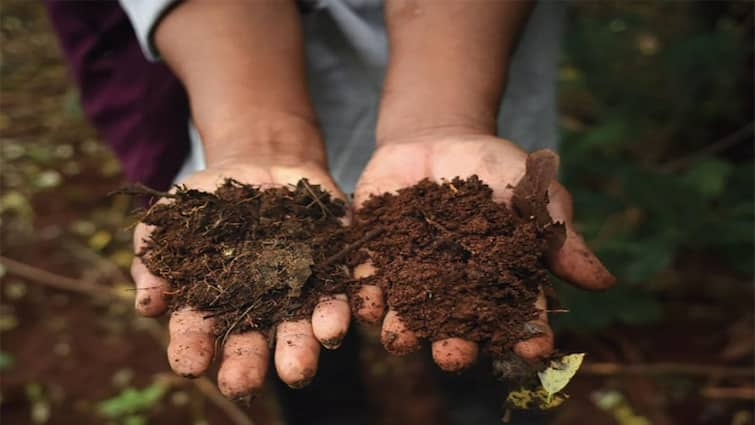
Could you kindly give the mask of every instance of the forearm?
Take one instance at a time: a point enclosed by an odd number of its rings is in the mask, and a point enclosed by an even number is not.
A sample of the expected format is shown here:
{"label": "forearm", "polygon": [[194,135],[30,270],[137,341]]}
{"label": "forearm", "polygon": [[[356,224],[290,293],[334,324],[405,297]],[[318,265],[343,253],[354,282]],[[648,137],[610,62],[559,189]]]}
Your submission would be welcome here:
{"label": "forearm", "polygon": [[518,35],[525,22],[531,7],[530,1],[482,1],[478,2],[447,0],[439,2],[435,0],[387,0],[385,13],[390,46],[389,62],[381,104],[377,130],[378,145],[398,140],[432,134],[438,131],[453,131],[458,133],[495,134],[497,114],[506,76],[506,70]]}
{"label": "forearm", "polygon": [[241,158],[293,163],[305,160],[324,164],[325,156],[313,108],[307,92],[302,37],[299,16],[293,1],[233,1],[219,2],[191,0],[179,5],[165,17],[156,29],[154,40],[161,55],[185,86],[189,95],[194,122],[203,140],[208,165]]}

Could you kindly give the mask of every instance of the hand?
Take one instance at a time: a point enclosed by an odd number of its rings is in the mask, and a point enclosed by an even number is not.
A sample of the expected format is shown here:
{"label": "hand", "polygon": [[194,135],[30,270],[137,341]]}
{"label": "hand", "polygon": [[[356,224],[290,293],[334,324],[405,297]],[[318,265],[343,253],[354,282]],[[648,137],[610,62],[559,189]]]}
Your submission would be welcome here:
{"label": "hand", "polygon": [[[438,182],[458,176],[464,178],[476,174],[493,189],[494,201],[510,205],[512,191],[510,187],[516,185],[525,173],[526,152],[508,141],[488,135],[464,133],[458,135],[420,136],[393,142],[383,141],[373,155],[356,187],[354,201],[356,209],[372,195],[377,195],[410,186],[425,178]],[[582,288],[594,290],[604,289],[612,285],[615,279],[598,260],[572,226],[572,204],[570,195],[557,181],[550,184],[548,210],[554,221],[566,222],[567,238],[561,249],[548,258],[549,267],[556,275]],[[451,371],[466,368],[474,362],[478,353],[477,344],[460,338],[451,338],[444,341],[435,341],[432,345],[433,358],[442,369]],[[541,314],[530,325],[543,332],[536,337],[517,343],[513,352],[529,362],[546,356],[553,351],[553,333],[548,325],[545,298],[542,292],[535,305]],[[396,312],[389,309],[382,322],[382,342],[390,352],[405,353],[418,347],[417,336],[407,329]],[[376,322],[383,317],[383,299],[380,287],[363,285],[358,294],[367,301],[356,313],[363,321]],[[375,271],[370,264],[363,264],[355,269],[355,278],[365,277]]]}
{"label": "hand", "polygon": [[[323,299],[316,307],[311,320],[303,320],[279,323],[277,327],[277,341],[288,341],[275,346],[275,364],[279,377],[290,386],[299,388],[310,382],[316,371],[320,347],[318,341],[328,348],[336,348],[347,331],[350,318],[350,308],[345,295],[339,294],[327,300]],[[321,164],[304,164],[289,166],[280,166],[225,163],[194,174],[181,183],[189,187],[212,192],[227,176],[242,182],[267,187],[294,184],[302,178],[307,178],[314,184],[319,184],[336,196],[345,199]],[[258,331],[230,335],[225,342],[218,377],[218,385],[224,395],[235,398],[247,395],[262,387],[268,366],[270,355],[266,338]],[[196,377],[203,373],[209,366],[214,353],[213,319],[203,319],[205,313],[188,308],[172,312],[169,323],[170,342],[167,349],[168,358],[171,368],[178,374],[188,377]],[[150,273],[139,257],[135,257],[130,271],[137,287],[135,307],[140,314],[151,317],[162,314],[167,308],[165,294],[169,287],[168,282]],[[150,227],[140,222],[134,230],[134,250],[139,253],[145,239],[149,239]]]}

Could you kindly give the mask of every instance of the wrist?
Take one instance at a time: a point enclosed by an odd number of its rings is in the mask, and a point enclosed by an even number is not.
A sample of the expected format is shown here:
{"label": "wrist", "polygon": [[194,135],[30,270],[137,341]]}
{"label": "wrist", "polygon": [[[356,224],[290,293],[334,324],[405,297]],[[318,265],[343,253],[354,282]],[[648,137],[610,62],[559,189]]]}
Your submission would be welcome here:
{"label": "wrist", "polygon": [[286,113],[252,112],[246,110],[244,115],[248,118],[229,123],[228,121],[217,127],[203,128],[198,125],[198,130],[202,138],[206,160],[208,167],[221,166],[225,164],[241,162],[285,166],[295,166],[303,164],[311,164],[327,169],[326,156],[322,138],[319,129],[313,119]]}
{"label": "wrist", "polygon": [[436,107],[426,104],[414,104],[410,102],[392,102],[385,100],[381,108],[376,134],[376,141],[378,146],[422,139],[439,139],[449,137],[474,136],[492,136],[496,134],[497,109],[488,108],[481,106],[471,106],[458,109],[443,107]]}
{"label": "wrist", "polygon": [[448,83],[443,87],[434,87],[430,84],[407,81],[388,81],[382,97],[376,132],[377,145],[424,137],[437,137],[469,135],[496,135],[497,118],[500,101],[500,94],[499,90],[475,89],[469,85]]}
{"label": "wrist", "polygon": [[419,0],[409,3],[401,1],[386,1],[385,13],[390,49],[377,130],[378,145],[408,138],[438,135],[495,135],[496,121],[509,61],[518,34],[525,22],[531,7],[531,2],[489,2],[483,7],[470,7],[466,1],[450,1]]}

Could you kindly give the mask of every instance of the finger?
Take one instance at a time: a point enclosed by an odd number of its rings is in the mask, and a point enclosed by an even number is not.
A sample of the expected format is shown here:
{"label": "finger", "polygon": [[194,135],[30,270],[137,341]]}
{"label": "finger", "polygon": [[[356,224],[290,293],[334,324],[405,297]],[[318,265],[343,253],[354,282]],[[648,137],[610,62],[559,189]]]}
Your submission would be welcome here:
{"label": "finger", "polygon": [[276,341],[275,358],[275,366],[280,379],[292,388],[301,388],[307,385],[313,379],[317,369],[317,364],[319,356],[320,346],[313,333],[311,324],[306,320],[283,322],[278,325]]}
{"label": "finger", "polygon": [[398,315],[394,310],[389,310],[385,316],[383,323],[381,335],[381,341],[388,352],[398,355],[404,355],[416,350],[419,348],[419,342],[416,334],[408,329]]}
{"label": "finger", "polygon": [[170,341],[167,350],[169,362],[173,371],[180,375],[191,378],[200,376],[208,367],[213,357],[213,339],[214,319],[204,319],[204,313],[189,308],[185,308],[172,313],[169,324]]}
{"label": "finger", "polygon": [[559,184],[554,181],[549,190],[550,203],[548,205],[548,210],[554,221],[566,223],[566,239],[562,247],[557,251],[549,256],[549,265],[554,274],[584,289],[597,290],[606,289],[614,284],[616,279],[590,250],[582,238],[573,228],[571,224],[572,214],[572,203],[570,194]]}
{"label": "finger", "polygon": [[[372,285],[362,285],[357,292],[357,296],[359,300],[355,314],[359,319],[368,323],[377,323],[383,316],[385,308],[382,290],[378,286]],[[354,278],[361,279],[375,274],[375,269],[371,261],[370,260],[359,265],[354,268]]]}
{"label": "finger", "polygon": [[551,354],[554,348],[554,334],[548,324],[546,305],[546,299],[544,293],[541,288],[540,294],[535,303],[535,308],[539,311],[537,318],[525,324],[525,331],[534,336],[526,340],[519,342],[514,345],[514,352],[520,357],[526,361],[532,363],[545,358]]}
{"label": "finger", "polygon": [[[144,316],[151,317],[163,314],[167,306],[166,300],[164,295],[169,286],[167,281],[150,273],[140,257],[133,257],[131,268],[131,274],[136,287],[135,304],[135,308],[138,313]],[[144,239],[148,237],[151,227],[140,222],[135,228],[133,237],[134,239],[134,252],[139,253],[144,245]]]}
{"label": "finger", "polygon": [[259,391],[263,385],[269,361],[269,351],[265,337],[259,331],[240,334],[233,334],[228,336],[223,347],[223,359],[218,374],[218,387],[225,396],[231,398],[239,398]]}
{"label": "finger", "polygon": [[312,330],[314,335],[326,349],[335,349],[339,347],[348,329],[350,318],[350,308],[346,294],[338,294],[331,297],[323,297],[315,308],[312,317]]}
{"label": "finger", "polygon": [[432,343],[432,355],[435,362],[443,371],[454,372],[462,370],[472,365],[476,361],[479,350],[477,343],[459,338],[447,338]]}

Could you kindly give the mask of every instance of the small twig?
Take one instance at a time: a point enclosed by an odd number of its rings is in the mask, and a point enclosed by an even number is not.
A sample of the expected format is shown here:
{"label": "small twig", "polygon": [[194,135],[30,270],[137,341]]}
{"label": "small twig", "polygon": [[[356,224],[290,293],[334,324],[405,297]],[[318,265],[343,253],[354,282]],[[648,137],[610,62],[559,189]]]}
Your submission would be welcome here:
{"label": "small twig", "polygon": [[598,363],[585,363],[580,370],[580,373],[599,376],[626,375],[686,375],[706,377],[710,376],[721,377],[751,377],[755,376],[755,370],[751,367],[733,367],[717,365],[699,364],[669,363],[649,363],[626,364],[602,362]]}
{"label": "small twig", "polygon": [[244,311],[234,322],[226,331],[220,341],[220,347],[224,346],[228,336],[232,331],[240,322],[256,305],[255,303],[251,303]]}
{"label": "small twig", "polygon": [[[217,310],[213,311],[209,314],[203,316],[203,319],[207,319],[216,317],[229,312],[237,310],[242,308],[246,308],[253,303],[248,303],[240,306],[232,305],[229,307],[221,310]],[[221,307],[229,304],[225,303],[217,307]],[[203,307],[206,311],[209,307],[206,308]]]}
{"label": "small twig", "polygon": [[301,181],[303,184],[305,188],[310,194],[313,198],[314,201],[317,202],[321,209],[329,215],[334,216],[332,212],[328,209],[320,199],[315,193],[311,187],[306,179],[302,179]]}
{"label": "small twig", "polygon": [[424,211],[420,210],[421,215],[422,214],[425,221],[432,226],[438,229],[443,233],[451,233],[446,227],[434,220],[430,218],[429,214],[425,213]]}
{"label": "small twig", "polygon": [[[453,236],[453,233],[447,228],[440,223],[431,218],[430,219],[430,215],[421,210],[419,210],[423,217],[426,222],[440,231],[445,234]],[[459,244],[463,249],[467,251],[471,254],[476,255],[477,253],[466,244],[462,243],[461,241],[455,240],[455,242]]]}
{"label": "small twig", "polygon": [[226,414],[227,417],[236,425],[255,425],[255,422],[242,410],[232,401],[227,398],[218,390],[216,385],[206,377],[201,377],[193,381],[194,384],[200,392],[204,395],[217,407]]}
{"label": "small twig", "polygon": [[120,189],[119,189],[109,193],[108,196],[120,194],[131,195],[150,195],[163,198],[175,198],[178,196],[173,193],[159,191],[148,187],[140,183],[136,183]]}
{"label": "small twig", "polygon": [[382,228],[376,228],[371,230],[358,240],[350,244],[348,244],[338,252],[325,260],[324,262],[319,265],[319,267],[324,268],[342,259],[351,252],[357,249],[362,245],[367,242],[379,235],[383,230]]}
{"label": "small twig", "polygon": [[49,287],[92,296],[121,299],[114,291],[104,286],[91,282],[70,278],[49,272],[0,255],[0,262],[6,269],[8,273],[12,274]]}
{"label": "small twig", "polygon": [[560,313],[568,313],[571,311],[568,309],[546,309],[545,312],[549,314]]}
{"label": "small twig", "polygon": [[743,141],[753,138],[754,123],[751,122],[733,133],[706,146],[698,151],[692,153],[680,158],[673,160],[661,165],[660,169],[663,171],[674,171],[682,168],[687,164],[705,155],[711,155],[725,150]]}
{"label": "small twig", "polygon": [[104,276],[112,278],[117,282],[130,282],[131,280],[122,270],[117,264],[77,241],[72,239],[70,240],[64,239],[62,242],[63,246],[72,252],[76,256],[88,263],[90,262],[95,264],[100,269],[106,272]]}
{"label": "small twig", "polygon": [[728,399],[751,400],[755,400],[755,387],[751,386],[746,386],[744,387],[729,388],[719,387],[707,387],[702,389],[700,393],[703,398],[716,399]]}

